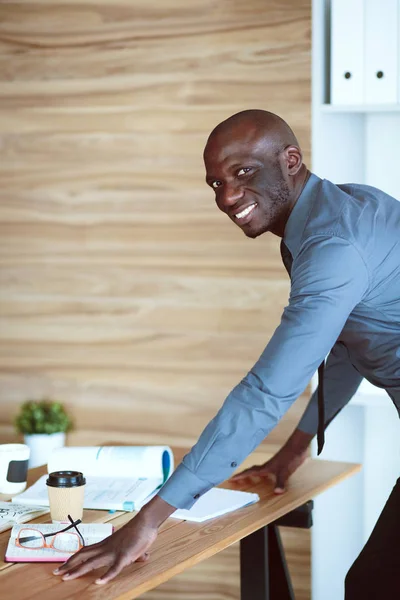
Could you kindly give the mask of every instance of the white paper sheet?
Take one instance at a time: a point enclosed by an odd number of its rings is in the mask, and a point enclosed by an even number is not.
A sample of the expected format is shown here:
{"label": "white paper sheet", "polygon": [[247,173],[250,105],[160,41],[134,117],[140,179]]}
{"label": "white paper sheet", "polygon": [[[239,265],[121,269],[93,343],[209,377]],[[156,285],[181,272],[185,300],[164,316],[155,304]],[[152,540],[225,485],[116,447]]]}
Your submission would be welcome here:
{"label": "white paper sheet", "polygon": [[259,501],[259,496],[255,493],[244,492],[236,490],[231,490],[220,488],[214,488],[206,492],[189,510],[179,509],[170,516],[175,518],[190,521],[200,522],[223,515],[230,512],[244,507]]}

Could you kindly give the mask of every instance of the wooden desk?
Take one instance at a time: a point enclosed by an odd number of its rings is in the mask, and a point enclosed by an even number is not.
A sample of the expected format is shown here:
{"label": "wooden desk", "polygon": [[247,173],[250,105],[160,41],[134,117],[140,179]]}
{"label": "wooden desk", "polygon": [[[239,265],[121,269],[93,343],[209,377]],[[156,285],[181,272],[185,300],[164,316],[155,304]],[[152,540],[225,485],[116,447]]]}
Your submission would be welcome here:
{"label": "wooden desk", "polygon": [[[288,491],[280,497],[272,494],[272,486],[261,484],[250,486],[246,489],[260,494],[260,502],[224,516],[202,523],[193,523],[170,518],[164,524],[152,549],[149,562],[133,564],[125,569],[115,580],[103,586],[94,584],[95,577],[93,573],[73,581],[65,582],[52,574],[55,564],[15,564],[2,562],[9,537],[9,532],[0,533],[0,600],[65,600],[73,598],[81,600],[131,600],[152,589],[179,573],[212,556],[234,543],[246,538],[246,544],[259,543],[254,534],[284,515],[299,507],[318,494],[358,471],[361,466],[352,464],[308,459],[292,477]],[[89,510],[84,512],[84,522],[112,522],[117,529],[132,517],[132,513],[113,513]],[[254,571],[243,574],[246,581],[260,579],[259,565],[247,564],[246,568]],[[261,588],[250,596],[242,590],[242,600],[255,600],[269,598]],[[44,471],[43,467],[30,472],[29,483],[34,482]],[[34,522],[50,522],[43,516]],[[175,452],[177,463],[183,452]],[[96,571],[96,577],[106,570]]]}

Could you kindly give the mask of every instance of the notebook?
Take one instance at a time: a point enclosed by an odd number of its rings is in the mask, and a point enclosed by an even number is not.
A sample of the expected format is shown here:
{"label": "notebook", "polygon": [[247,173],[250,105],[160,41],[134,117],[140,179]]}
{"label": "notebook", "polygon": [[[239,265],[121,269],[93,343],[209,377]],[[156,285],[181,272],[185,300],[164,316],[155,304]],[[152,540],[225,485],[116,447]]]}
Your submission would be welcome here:
{"label": "notebook", "polygon": [[28,506],[21,504],[0,501],[0,532],[10,529],[16,524],[24,523],[49,512],[49,508],[41,506]]}
{"label": "notebook", "polygon": [[[84,495],[84,509],[91,509],[133,511],[140,509],[147,500],[157,491],[170,475],[173,470],[174,462],[171,449],[166,446],[106,446],[102,447],[66,447],[55,450],[52,454],[47,466],[48,472],[67,470],[82,471],[86,479],[86,485]],[[14,497],[12,501],[17,503],[49,506],[49,501],[46,483],[47,475],[44,475],[34,484],[24,492]]]}
{"label": "notebook", "polygon": [[[31,529],[39,531],[45,534],[54,532],[59,530],[61,526],[54,524],[31,524],[27,525],[16,525],[12,528],[10,538],[5,555],[5,562],[64,562],[72,555],[71,552],[64,552],[50,548],[39,548],[31,549],[22,548],[16,544],[16,539],[21,529]],[[113,527],[111,523],[101,524],[81,524],[78,525],[79,530],[83,537],[86,545],[90,545],[100,542],[113,533]],[[46,538],[46,542],[50,544],[50,540],[54,538]],[[66,544],[64,549],[68,549],[68,544]]]}
{"label": "notebook", "polygon": [[207,492],[189,509],[179,509],[170,516],[175,518],[189,521],[200,522],[226,514],[244,507],[259,501],[259,494],[221,488],[213,488]]}

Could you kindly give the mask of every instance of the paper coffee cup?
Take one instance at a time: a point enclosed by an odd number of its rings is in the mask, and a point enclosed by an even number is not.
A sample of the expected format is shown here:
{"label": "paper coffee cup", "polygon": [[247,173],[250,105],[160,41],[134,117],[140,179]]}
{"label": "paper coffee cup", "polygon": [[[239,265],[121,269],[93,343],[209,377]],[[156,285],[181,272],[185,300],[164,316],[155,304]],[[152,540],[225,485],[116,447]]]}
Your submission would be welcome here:
{"label": "paper coffee cup", "polygon": [[30,454],[30,450],[28,446],[24,444],[0,444],[0,493],[11,495],[20,493],[25,489],[27,480],[28,462]]}
{"label": "paper coffee cup", "polygon": [[86,481],[82,473],[77,471],[60,471],[50,473],[46,481],[48,493],[51,517],[53,522],[62,523],[69,523],[68,514],[75,520],[82,519],[83,514],[84,492]]}

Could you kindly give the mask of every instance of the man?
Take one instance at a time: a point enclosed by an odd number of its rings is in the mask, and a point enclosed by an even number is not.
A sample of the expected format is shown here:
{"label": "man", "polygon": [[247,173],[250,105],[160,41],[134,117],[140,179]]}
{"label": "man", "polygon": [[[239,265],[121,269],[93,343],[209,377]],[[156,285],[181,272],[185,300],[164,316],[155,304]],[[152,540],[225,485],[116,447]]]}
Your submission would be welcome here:
{"label": "man", "polygon": [[[188,508],[204,493],[233,474],[237,466],[264,439],[303,390],[318,366],[328,354],[325,377],[325,425],[349,401],[363,377],[386,390],[399,411],[400,407],[400,202],[375,188],[351,184],[337,186],[310,173],[302,161],[302,154],[294,133],[281,118],[265,111],[251,110],[236,114],[217,126],[208,139],[204,153],[207,182],[215,192],[216,205],[251,239],[269,231],[282,239],[282,256],[291,275],[290,299],[279,326],[256,364],[228,396],[219,412],[206,428],[196,444],[158,494],[133,520],[101,544],[83,549],[57,571],[67,579],[72,579],[99,567],[109,566],[109,571],[96,583],[106,583],[134,560],[145,560],[160,525],[177,508]],[[346,600],[373,599],[400,597],[400,486],[398,482],[368,542],[346,578]],[[267,464],[245,471],[234,479],[238,480],[254,475],[275,475],[275,492],[281,493],[290,474],[298,467],[317,428],[317,408],[314,394],[297,429],[279,453]]]}

